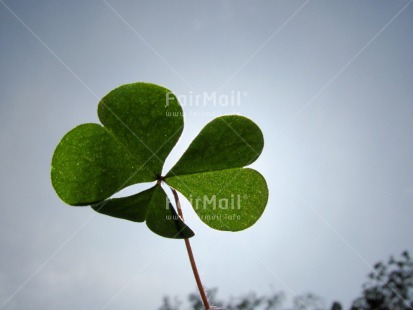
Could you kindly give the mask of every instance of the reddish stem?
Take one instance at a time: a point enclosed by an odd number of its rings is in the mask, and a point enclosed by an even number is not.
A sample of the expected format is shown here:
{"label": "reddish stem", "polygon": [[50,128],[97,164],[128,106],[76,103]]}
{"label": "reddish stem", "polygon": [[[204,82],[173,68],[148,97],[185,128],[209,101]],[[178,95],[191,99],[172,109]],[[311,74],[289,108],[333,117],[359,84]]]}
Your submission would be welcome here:
{"label": "reddish stem", "polygon": [[[193,253],[191,247],[189,239],[185,238],[187,239],[184,239],[189,258],[195,279],[201,296],[202,301],[206,310],[209,310],[210,308],[205,291],[202,284],[197,268]],[[184,218],[183,214],[178,195],[175,189],[171,188],[172,191],[174,196],[177,208],[178,213],[182,220],[184,222]]]}

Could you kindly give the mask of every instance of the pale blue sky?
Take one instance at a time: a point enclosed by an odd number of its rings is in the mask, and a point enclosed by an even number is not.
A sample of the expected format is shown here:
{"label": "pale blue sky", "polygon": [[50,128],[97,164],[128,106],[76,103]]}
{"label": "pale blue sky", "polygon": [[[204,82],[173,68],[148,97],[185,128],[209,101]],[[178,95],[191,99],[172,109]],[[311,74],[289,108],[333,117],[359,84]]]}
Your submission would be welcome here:
{"label": "pale blue sky", "polygon": [[235,91],[242,94],[240,104],[235,107],[184,105],[186,116],[183,136],[167,161],[165,170],[173,165],[202,127],[217,115],[235,113],[249,117],[261,127],[266,141],[263,154],[252,166],[266,177],[270,191],[269,203],[261,219],[250,229],[236,234],[215,231],[204,225],[186,203],[184,209],[188,224],[196,233],[192,243],[203,281],[207,287],[218,287],[221,297],[235,296],[252,291],[262,294],[281,290],[292,296],[311,291],[325,298],[327,305],[337,299],[347,306],[359,293],[372,263],[406,249],[412,252],[413,180],[413,6],[410,1],[146,1],[0,1],[0,188],[2,200],[0,223],[0,309],[157,309],[164,294],[185,297],[195,286],[183,242],[161,238],[149,231],[146,226],[95,214],[91,209],[66,206],[55,194],[49,179],[51,158],[54,148],[65,133],[78,124],[97,121],[97,102],[113,88],[125,83],[144,81],[160,84],[183,96],[207,92],[227,95]]}

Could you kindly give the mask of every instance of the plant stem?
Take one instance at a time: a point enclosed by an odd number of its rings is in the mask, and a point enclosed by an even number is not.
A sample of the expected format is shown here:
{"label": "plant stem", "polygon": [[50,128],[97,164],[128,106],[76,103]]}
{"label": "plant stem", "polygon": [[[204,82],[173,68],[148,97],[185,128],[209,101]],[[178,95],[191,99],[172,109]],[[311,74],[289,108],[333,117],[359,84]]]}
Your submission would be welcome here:
{"label": "plant stem", "polygon": [[[185,238],[187,239],[184,239],[187,251],[193,272],[196,281],[201,297],[203,303],[206,310],[209,310],[210,308],[207,297],[200,278],[197,268],[193,253],[191,247],[189,239]],[[184,220],[183,214],[178,195],[175,189],[171,188],[172,191],[174,196],[177,208],[178,213],[182,220],[183,222]]]}

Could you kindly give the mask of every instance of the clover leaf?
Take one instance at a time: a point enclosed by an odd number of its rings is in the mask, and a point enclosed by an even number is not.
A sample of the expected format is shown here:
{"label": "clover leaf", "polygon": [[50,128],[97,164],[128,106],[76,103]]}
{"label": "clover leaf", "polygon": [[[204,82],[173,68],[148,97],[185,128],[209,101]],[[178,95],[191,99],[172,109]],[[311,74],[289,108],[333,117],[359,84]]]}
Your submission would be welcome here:
{"label": "clover leaf", "polygon": [[[178,100],[168,89],[150,83],[134,83],[121,86],[113,90],[100,101],[98,108],[98,115],[102,125],[93,123],[79,125],[67,133],[57,146],[52,159],[51,177],[53,186],[60,198],[69,205],[78,206],[90,206],[97,212],[111,216],[137,222],[146,222],[147,226],[155,233],[168,238],[184,239],[192,237],[194,233],[177,214],[161,185],[164,183],[180,192],[187,198],[202,221],[214,229],[229,231],[238,231],[248,228],[256,222],[264,211],[268,197],[268,189],[264,178],[257,171],[244,167],[254,162],[261,153],[264,143],[262,132],[255,123],[245,117],[234,115],[229,115],[216,118],[204,127],[177,163],[165,176],[161,175],[165,159],[177,142],[183,130],[183,112]],[[113,194],[130,185],[156,181],[155,185],[149,189],[131,196],[119,198],[110,198]]]}

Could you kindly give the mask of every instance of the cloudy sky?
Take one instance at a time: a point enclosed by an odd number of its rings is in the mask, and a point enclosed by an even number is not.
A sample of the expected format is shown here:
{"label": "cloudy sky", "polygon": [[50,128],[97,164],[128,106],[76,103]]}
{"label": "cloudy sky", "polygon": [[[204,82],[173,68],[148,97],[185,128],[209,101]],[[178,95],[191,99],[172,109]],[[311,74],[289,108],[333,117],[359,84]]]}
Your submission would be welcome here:
{"label": "cloudy sky", "polygon": [[[165,172],[173,165],[202,127],[218,115],[236,113],[252,118],[262,129],[266,143],[262,155],[252,166],[265,176],[270,190],[269,203],[261,219],[250,229],[237,233],[214,231],[201,222],[188,204],[184,204],[187,223],[196,233],[192,244],[205,287],[219,287],[219,295],[224,298],[254,291],[260,294],[283,291],[290,297],[310,291],[322,296],[328,305],[335,299],[347,306],[359,293],[372,264],[407,249],[412,252],[413,182],[413,8],[412,1],[154,1],[111,0],[81,1],[46,1],[0,0],[0,189],[2,197],[0,223],[0,309],[157,309],[163,295],[178,295],[182,298],[196,289],[183,242],[156,236],[144,225],[103,216],[90,209],[66,206],[55,194],[50,181],[50,162],[55,147],[66,132],[80,123],[98,122],[96,110],[99,100],[113,88],[126,83],[145,81],[163,85],[181,97],[186,116],[184,133],[165,165]],[[238,98],[231,104],[198,103],[189,99],[203,94]],[[121,195],[136,192],[139,187],[124,190]]]}

